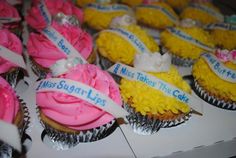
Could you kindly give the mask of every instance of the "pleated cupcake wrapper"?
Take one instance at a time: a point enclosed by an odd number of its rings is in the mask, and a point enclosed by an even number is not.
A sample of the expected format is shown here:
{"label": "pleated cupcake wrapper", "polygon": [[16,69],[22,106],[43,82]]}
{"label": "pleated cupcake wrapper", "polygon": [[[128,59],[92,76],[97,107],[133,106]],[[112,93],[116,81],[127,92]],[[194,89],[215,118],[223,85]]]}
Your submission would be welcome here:
{"label": "pleated cupcake wrapper", "polygon": [[22,77],[23,80],[23,70],[21,68],[17,68],[11,72],[5,74],[4,77],[7,82],[14,88],[15,88],[18,82]]}
{"label": "pleated cupcake wrapper", "polygon": [[[99,63],[102,69],[105,70],[106,70],[111,67],[111,66],[115,64],[115,63],[112,62],[106,58],[102,56],[98,53],[99,55]],[[121,77],[118,76],[114,74],[110,73],[110,74],[117,83],[120,83]]]}
{"label": "pleated cupcake wrapper", "polygon": [[[19,132],[21,139],[26,129],[28,128],[29,122],[30,116],[29,118],[29,113],[28,109],[26,105],[23,101],[23,100],[18,97],[17,97],[19,100],[21,104],[24,116],[23,120],[24,119],[23,125],[20,129],[19,127]],[[0,142],[0,158],[12,158],[13,156],[14,149],[9,145],[1,141]]]}
{"label": "pleated cupcake wrapper", "polygon": [[191,112],[185,115],[183,115],[183,116],[173,120],[162,121],[162,125],[161,128],[169,128],[174,127],[186,122],[187,121],[188,121],[191,116]]}
{"label": "pleated cupcake wrapper", "polygon": [[35,64],[34,63],[32,60],[30,60],[31,66],[32,69],[35,74],[41,79],[42,79],[46,78],[47,74],[47,72],[46,72],[41,69]]}
{"label": "pleated cupcake wrapper", "polygon": [[195,78],[194,83],[193,89],[198,96],[204,100],[212,105],[213,105],[220,108],[228,110],[236,110],[236,102],[230,103],[232,102],[227,102],[223,100],[216,98],[218,97],[212,96],[198,84],[197,80]]}
{"label": "pleated cupcake wrapper", "polygon": [[150,135],[155,133],[158,132],[162,125],[162,121],[161,121],[157,119],[153,119],[149,118],[146,116],[141,115],[141,113],[137,112],[135,112],[134,108],[125,103],[124,106],[124,107],[129,113],[130,114],[126,117],[130,125],[135,133],[142,135]]}
{"label": "pleated cupcake wrapper", "polygon": [[168,50],[166,48],[162,48],[164,54],[165,53],[169,53],[171,55],[172,61],[171,59],[172,63],[173,64],[177,66],[188,67],[190,67],[194,64],[195,60],[187,58],[182,58],[178,56],[176,56],[176,55],[172,53]]}
{"label": "pleated cupcake wrapper", "polygon": [[58,149],[68,149],[75,146],[80,143],[91,142],[99,140],[104,138],[111,134],[117,127],[118,126],[115,120],[113,120],[106,124],[102,126],[95,128],[83,131],[81,131],[78,133],[66,133],[58,130],[52,127],[48,124],[42,121],[39,115],[39,109],[37,109],[38,111],[38,116],[40,120],[41,125],[44,127],[46,133],[49,137],[53,143],[54,147]]}

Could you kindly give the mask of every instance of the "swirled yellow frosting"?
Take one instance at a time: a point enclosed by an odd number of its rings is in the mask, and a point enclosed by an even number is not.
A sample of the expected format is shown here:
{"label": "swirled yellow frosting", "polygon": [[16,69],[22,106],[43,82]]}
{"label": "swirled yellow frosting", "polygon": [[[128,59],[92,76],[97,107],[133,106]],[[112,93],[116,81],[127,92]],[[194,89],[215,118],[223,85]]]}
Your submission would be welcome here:
{"label": "swirled yellow frosting", "polygon": [[[163,29],[169,26],[174,26],[174,22],[170,20],[170,18],[161,11],[157,9],[148,8],[142,7],[137,7],[135,13],[136,17],[138,21],[139,22],[150,27],[156,28],[159,29]],[[169,12],[175,17],[178,19],[178,16],[171,7],[167,4],[163,2],[153,2],[152,5],[156,5],[165,8]]]}
{"label": "swirled yellow frosting", "polygon": [[[194,8],[190,7],[186,7],[180,15],[181,19],[189,18],[200,22],[203,24],[207,24],[219,22],[219,21],[220,20],[215,17],[204,11]],[[207,7],[212,9],[219,13],[220,13],[219,9],[214,6],[213,4],[209,3],[202,3],[202,5],[206,5]]]}
{"label": "swirled yellow frosting", "polygon": [[[193,59],[193,60],[198,58],[202,52],[205,52],[205,50],[193,44],[188,41],[182,39],[176,36],[169,32],[169,31],[166,30],[162,32],[160,37],[162,45],[173,54],[180,57],[185,58]],[[176,29],[180,30],[201,42],[210,47],[214,47],[214,44],[210,35],[209,34],[209,33],[198,27],[192,27],[188,28],[180,27],[176,27]]]}
{"label": "swirled yellow frosting", "polygon": [[172,7],[178,9],[182,9],[188,5],[189,4],[189,0],[166,0],[167,3]]}
{"label": "swirled yellow frosting", "polygon": [[84,20],[87,25],[92,28],[96,30],[100,30],[107,29],[113,18],[127,14],[127,11],[121,11],[105,12],[99,11],[95,9],[87,7],[87,8],[84,9]]}
{"label": "swirled yellow frosting", "polygon": [[[183,103],[172,97],[166,95],[162,92],[151,87],[139,81],[133,81],[125,79],[122,79],[121,82],[120,86],[121,94],[125,102],[128,102],[129,99],[132,98],[132,102],[131,106],[137,111],[135,112],[139,112],[143,115],[149,114],[156,115],[160,114],[161,115],[165,114],[168,110],[175,114],[185,113],[189,113],[190,109],[188,105]],[[159,78],[160,79],[169,83],[188,93],[191,93],[191,89],[189,85],[185,82],[179,74],[177,70],[174,66],[171,66],[170,70],[168,72],[150,73],[149,74]]]}
{"label": "swirled yellow frosting", "polygon": [[[134,57],[137,52],[136,50],[127,40],[120,36],[114,33],[110,32],[109,32],[104,31],[100,32],[96,42],[99,54],[113,62],[121,62],[132,66]],[[159,48],[154,39],[150,36],[143,30],[137,25],[130,25],[128,26],[124,26],[124,30],[125,29],[130,32],[137,36],[146,46],[151,52],[155,52],[159,51]]]}
{"label": "swirled yellow frosting", "polygon": [[[211,70],[206,61],[202,58],[200,58],[194,65],[192,71],[192,73],[194,77],[197,81],[200,86],[212,95],[217,97],[218,98],[228,101],[236,101],[236,84],[224,80],[220,78]],[[234,64],[231,62],[228,62],[224,63],[225,66],[231,69],[236,70],[236,64]]]}
{"label": "swirled yellow frosting", "polygon": [[212,30],[210,34],[211,34],[212,38],[217,46],[230,50],[236,49],[236,31],[234,30],[225,30],[219,29],[216,29]]}
{"label": "swirled yellow frosting", "polygon": [[131,6],[135,6],[141,4],[142,4],[143,0],[121,0],[121,3],[127,4],[127,5]]}

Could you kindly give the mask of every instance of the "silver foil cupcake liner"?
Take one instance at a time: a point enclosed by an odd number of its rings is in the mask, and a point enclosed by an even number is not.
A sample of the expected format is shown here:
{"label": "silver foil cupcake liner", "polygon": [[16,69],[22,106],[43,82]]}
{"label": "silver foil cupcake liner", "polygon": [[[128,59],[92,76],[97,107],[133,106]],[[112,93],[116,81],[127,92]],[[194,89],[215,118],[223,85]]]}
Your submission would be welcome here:
{"label": "silver foil cupcake liner", "polygon": [[[99,56],[99,65],[101,66],[102,70],[106,70],[112,66],[113,64],[114,66],[114,63],[110,61],[106,58],[100,55]],[[121,79],[122,78],[112,73],[110,73],[110,74],[116,82],[117,83],[119,84]]]}
{"label": "silver foil cupcake liner", "polygon": [[216,107],[228,110],[236,110],[236,102],[227,102],[223,100],[219,99],[216,97],[211,95],[198,84],[197,80],[194,80],[194,84],[193,89],[197,95],[205,101],[212,105],[216,106]]}
{"label": "silver foil cupcake liner", "polygon": [[171,58],[172,64],[173,64],[177,66],[188,67],[190,67],[194,64],[195,60],[187,58],[182,58],[173,54],[166,49],[167,48],[162,48],[163,53],[168,53],[170,54],[172,59]]}
{"label": "silver foil cupcake liner", "polygon": [[162,121],[162,125],[161,128],[169,128],[174,127],[186,122],[187,121],[188,121],[191,116],[191,112],[187,114],[181,117],[181,116],[178,118],[174,120],[170,120]]}
{"label": "silver foil cupcake liner", "polygon": [[[44,129],[45,133],[50,139],[53,143],[54,147],[58,149],[68,149],[77,145],[80,143],[83,143],[97,141],[106,137],[116,130],[115,129],[118,127],[118,126],[116,121],[114,120],[102,126],[95,128],[83,131],[79,131],[79,133],[66,133],[58,130],[52,127],[48,124],[42,121],[39,116],[40,122]],[[38,112],[38,116],[39,114],[39,110],[37,108]]]}
{"label": "silver foil cupcake liner", "polygon": [[159,130],[162,126],[162,121],[161,121],[157,119],[153,119],[149,118],[146,116],[141,115],[141,113],[135,111],[132,107],[125,103],[124,106],[124,107],[129,113],[130,114],[126,117],[130,125],[135,133],[142,135],[151,135],[159,131]]}
{"label": "silver foil cupcake liner", "polygon": [[[1,141],[0,142],[0,158],[11,158],[16,156],[14,155],[20,155],[20,153],[18,153],[9,145]],[[19,127],[19,133],[21,138],[22,138],[25,131],[28,127],[29,123],[29,118],[30,120],[29,113],[28,109],[26,105],[23,101],[23,100],[18,97],[18,98],[20,102],[22,107],[21,107],[23,111],[24,118],[23,125],[20,129]]]}
{"label": "silver foil cupcake liner", "polygon": [[35,74],[40,78],[38,79],[45,79],[47,75],[47,72],[46,72],[41,69],[35,64],[34,63],[30,58],[30,60],[31,68]]}
{"label": "silver foil cupcake liner", "polygon": [[16,68],[16,69],[9,73],[7,73],[3,76],[8,83],[14,88],[15,88],[17,84],[20,80],[24,78],[24,72],[23,72],[24,70],[20,68]]}

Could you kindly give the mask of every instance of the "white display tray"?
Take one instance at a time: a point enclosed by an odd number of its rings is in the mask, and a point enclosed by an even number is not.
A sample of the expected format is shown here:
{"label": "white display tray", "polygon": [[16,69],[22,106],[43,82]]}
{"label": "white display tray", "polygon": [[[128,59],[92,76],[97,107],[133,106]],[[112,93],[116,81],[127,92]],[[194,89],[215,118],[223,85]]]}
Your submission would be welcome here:
{"label": "white display tray", "polygon": [[[141,158],[162,157],[164,156],[172,158],[177,157],[220,157],[228,157],[236,155],[236,112],[221,109],[213,106],[203,101],[202,100],[203,110],[203,116],[192,115],[192,117],[186,122],[176,127],[161,129],[155,134],[148,136],[144,136],[134,133],[129,125],[122,125],[118,128],[109,136],[99,141],[88,143],[81,143],[74,147],[68,150],[54,150],[48,138],[43,144],[41,137],[43,129],[40,123],[36,112],[34,84],[37,78],[32,72],[27,57],[27,66],[29,77],[25,79],[27,84],[23,81],[20,82],[17,87],[17,93],[26,103],[30,113],[30,125],[26,132],[32,140],[32,142],[26,142],[26,146],[29,146],[28,152],[26,153],[25,157],[30,158],[55,157],[59,158],[92,157],[126,158],[137,157]],[[179,68],[180,72],[183,76],[191,73],[191,68]],[[28,33],[25,26],[23,37],[23,43],[26,44]],[[29,7],[29,3],[25,3],[24,10],[24,14],[26,13],[25,9]]]}

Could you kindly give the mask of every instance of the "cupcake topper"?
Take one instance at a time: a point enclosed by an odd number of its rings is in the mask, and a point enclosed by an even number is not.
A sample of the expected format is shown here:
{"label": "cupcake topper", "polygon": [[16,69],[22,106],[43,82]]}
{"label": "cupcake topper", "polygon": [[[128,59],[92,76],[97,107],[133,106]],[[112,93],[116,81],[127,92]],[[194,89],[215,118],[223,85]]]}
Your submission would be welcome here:
{"label": "cupcake topper", "polygon": [[140,70],[148,72],[165,72],[169,71],[171,63],[171,59],[170,55],[166,53],[167,54],[161,55],[160,53],[156,52],[157,53],[149,53],[139,54],[137,53],[134,60],[134,67]]}
{"label": "cupcake topper", "polygon": [[21,3],[21,1],[19,0],[7,0],[8,3],[12,5],[22,4]]}
{"label": "cupcake topper", "polygon": [[111,3],[111,0],[96,0],[96,3],[101,3],[99,4],[107,3]]}
{"label": "cupcake topper", "polygon": [[116,63],[116,64],[109,68],[108,71],[126,79],[136,81],[142,82],[144,84],[162,92],[166,95],[174,98],[179,101],[189,105],[191,108],[198,112],[198,114],[202,113],[202,108],[201,103],[198,99],[193,96],[190,95],[190,94],[183,91],[177,87],[168,83],[167,82],[162,80],[147,73],[134,68],[120,63]]}
{"label": "cupcake topper", "polygon": [[77,20],[76,16],[72,15],[66,15],[61,12],[57,13],[53,18],[57,23],[64,25],[65,24],[67,24],[75,26],[80,27],[80,23],[78,19]]}
{"label": "cupcake topper", "polygon": [[40,4],[39,2],[38,6],[40,13],[43,17],[47,25],[47,26],[51,25],[52,18],[50,13],[49,12],[47,7],[44,1],[45,0],[40,0]]}
{"label": "cupcake topper", "polygon": [[24,60],[22,56],[16,53],[5,47],[1,45],[0,46],[0,57],[1,57],[11,62],[24,69],[26,69],[26,66]]}
{"label": "cupcake topper", "polygon": [[231,62],[235,64],[236,64],[236,50],[234,50],[230,51],[225,49],[223,50],[217,49],[215,53],[216,57],[222,62]]}
{"label": "cupcake topper", "polygon": [[15,125],[7,123],[1,120],[0,121],[0,128],[1,126],[0,135],[0,140],[1,140],[5,143],[6,143],[14,148],[20,152],[21,152],[21,144],[20,137],[18,129]]}
{"label": "cupcake topper", "polygon": [[128,15],[125,15],[121,16],[113,18],[110,24],[110,28],[115,28],[124,26],[128,26],[132,24],[136,24],[137,23],[135,18],[132,16]]}
{"label": "cupcake topper", "polygon": [[0,17],[0,23],[4,24],[7,23],[18,22],[22,19],[20,18],[6,17]]}

